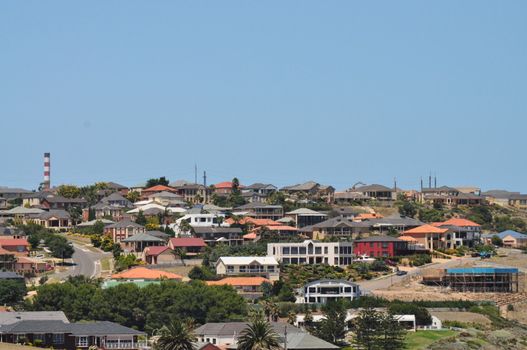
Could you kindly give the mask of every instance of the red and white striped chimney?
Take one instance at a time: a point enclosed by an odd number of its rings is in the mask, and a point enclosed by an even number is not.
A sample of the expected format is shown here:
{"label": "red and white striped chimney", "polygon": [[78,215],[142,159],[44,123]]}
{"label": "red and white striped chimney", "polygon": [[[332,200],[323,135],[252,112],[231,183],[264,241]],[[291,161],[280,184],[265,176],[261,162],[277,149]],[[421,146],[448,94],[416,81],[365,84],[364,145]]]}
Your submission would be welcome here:
{"label": "red and white striped chimney", "polygon": [[50,189],[51,188],[50,177],[50,153],[44,153],[44,174],[43,189],[46,190]]}

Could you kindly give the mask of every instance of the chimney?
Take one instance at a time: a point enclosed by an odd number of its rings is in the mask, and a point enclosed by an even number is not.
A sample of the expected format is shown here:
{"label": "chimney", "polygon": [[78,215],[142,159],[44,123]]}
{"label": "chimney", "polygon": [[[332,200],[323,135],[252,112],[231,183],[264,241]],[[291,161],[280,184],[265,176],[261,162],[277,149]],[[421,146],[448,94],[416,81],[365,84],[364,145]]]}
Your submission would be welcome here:
{"label": "chimney", "polygon": [[42,189],[44,190],[48,190],[51,188],[50,177],[50,153],[44,153],[44,179]]}

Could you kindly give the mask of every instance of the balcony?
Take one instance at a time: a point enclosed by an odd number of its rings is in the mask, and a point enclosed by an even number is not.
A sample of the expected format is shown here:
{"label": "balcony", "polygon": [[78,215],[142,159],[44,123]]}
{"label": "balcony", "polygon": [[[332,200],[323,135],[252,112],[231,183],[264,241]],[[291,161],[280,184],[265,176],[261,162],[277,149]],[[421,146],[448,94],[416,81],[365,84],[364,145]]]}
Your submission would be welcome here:
{"label": "balcony", "polygon": [[147,342],[143,342],[119,341],[121,342],[105,342],[107,343],[102,346],[102,350],[103,349],[129,350],[128,349],[134,350],[143,349],[147,347]]}

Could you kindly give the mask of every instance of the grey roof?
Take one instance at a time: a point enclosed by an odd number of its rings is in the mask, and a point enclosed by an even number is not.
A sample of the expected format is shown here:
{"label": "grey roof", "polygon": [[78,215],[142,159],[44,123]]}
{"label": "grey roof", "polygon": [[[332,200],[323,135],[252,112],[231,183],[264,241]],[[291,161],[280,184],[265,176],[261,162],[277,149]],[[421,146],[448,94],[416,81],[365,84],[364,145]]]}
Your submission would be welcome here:
{"label": "grey roof", "polygon": [[100,202],[105,203],[120,201],[126,202],[126,204],[131,206],[132,204],[129,200],[120,193],[119,192],[116,192],[112,193],[106,197],[102,198]]}
{"label": "grey roof", "polygon": [[78,323],[69,323],[59,320],[23,320],[15,323],[3,325],[0,328],[0,333],[12,333],[16,334],[39,333],[69,333],[73,335],[97,336],[98,335],[143,335],[144,333],[109,321]]}
{"label": "grey roof", "polygon": [[37,217],[43,220],[47,220],[54,217],[59,219],[63,219],[66,220],[71,218],[70,214],[65,210],[59,209],[50,209],[52,210],[41,212],[43,213],[37,214],[36,218]]}
{"label": "grey roof", "polygon": [[156,230],[152,231],[146,231],[146,232],[148,235],[160,238],[165,239],[170,237],[170,235],[165,233],[165,232],[160,231]]}
{"label": "grey roof", "polygon": [[12,227],[10,227],[0,226],[0,236],[6,236],[21,235],[25,235],[25,234],[22,230]]}
{"label": "grey roof", "polygon": [[377,218],[366,220],[373,225],[382,225],[403,226],[415,226],[415,227],[423,225],[424,223],[417,219],[402,216],[398,214],[394,214],[387,217],[381,218]]}
{"label": "grey roof", "polygon": [[292,191],[308,191],[312,189],[317,186],[319,186],[321,185],[314,181],[310,181],[303,183],[290,186],[283,187],[281,190]]}
{"label": "grey roof", "polygon": [[61,321],[67,323],[69,322],[64,312],[60,311],[27,311],[23,312],[0,312],[0,325],[4,325],[11,324],[21,321],[28,320],[36,320],[57,321]]}
{"label": "grey roof", "polygon": [[527,239],[527,235],[522,233],[517,232],[512,230],[507,230],[499,233],[495,233],[483,234],[482,237],[487,238],[492,238],[493,236],[497,236],[501,239],[505,238],[505,237],[510,235],[511,236],[514,238],[519,239]]}
{"label": "grey roof", "polygon": [[99,221],[102,222],[105,226],[108,225],[114,224],[114,221],[106,219],[102,218],[104,219],[97,219],[81,223],[76,226],[79,227],[90,227],[96,224],[98,220]]}
{"label": "grey roof", "polygon": [[313,228],[328,228],[340,226],[357,227],[370,227],[371,225],[369,222],[363,221],[362,222],[358,221],[353,221],[350,219],[340,216],[339,217],[335,217],[311,226],[310,229]]}
{"label": "grey roof", "polygon": [[423,188],[422,188],[421,192],[459,192],[459,190],[455,188],[447,186],[441,186],[441,187]]}
{"label": "grey roof", "polygon": [[179,187],[187,185],[192,185],[195,183],[190,181],[184,180],[177,180],[169,183],[169,187]]}
{"label": "grey roof", "polygon": [[142,228],[143,226],[136,223],[128,219],[126,219],[121,221],[120,221],[111,225],[107,226],[109,228],[124,228],[131,227]]}
{"label": "grey roof", "polygon": [[87,201],[83,198],[67,198],[62,196],[50,194],[47,194],[43,199],[50,203],[74,203],[83,204]]}
{"label": "grey roof", "polygon": [[196,234],[211,233],[239,233],[241,234],[243,232],[241,228],[237,227],[194,227],[193,229]]}
{"label": "grey roof", "polygon": [[24,279],[24,277],[14,272],[10,271],[0,271],[0,280],[9,279]]}
{"label": "grey roof", "polygon": [[13,215],[20,215],[35,214],[39,214],[43,212],[44,212],[44,210],[37,208],[26,208],[22,206],[18,206],[9,210],[3,211],[2,210],[2,214]]}
{"label": "grey roof", "polygon": [[280,205],[271,205],[263,203],[251,202],[253,203],[248,203],[244,205],[240,206],[235,209],[240,210],[251,209],[260,208],[276,208],[274,209],[284,208]]}
{"label": "grey roof", "polygon": [[245,187],[245,189],[254,190],[256,190],[268,188],[277,189],[277,187],[271,184],[255,183]]}
{"label": "grey roof", "polygon": [[184,198],[183,196],[167,191],[160,191],[162,192],[154,193],[148,196],[148,198],[152,198],[156,197],[161,198],[176,199],[180,199]]}
{"label": "grey roof", "polygon": [[404,241],[395,237],[387,236],[371,236],[358,240],[355,241],[358,242],[404,242]]}
{"label": "grey roof", "polygon": [[527,198],[527,194],[514,194],[509,197],[509,199],[516,200],[526,200]]}
{"label": "grey roof", "polygon": [[157,237],[151,235],[146,233],[141,232],[122,240],[122,242],[164,242],[164,239]]}
{"label": "grey roof", "polygon": [[483,196],[487,196],[496,198],[501,199],[509,199],[511,196],[516,195],[520,195],[520,192],[512,192],[504,190],[491,190],[480,193]]}
{"label": "grey roof", "polygon": [[350,192],[392,192],[395,190],[392,188],[390,188],[383,185],[377,184],[370,184],[372,185],[367,185],[359,187],[353,188],[355,189],[350,189]]}
{"label": "grey roof", "polygon": [[105,182],[105,183],[108,188],[120,190],[124,189],[128,189],[129,188],[125,186],[114,182]]}
{"label": "grey roof", "polygon": [[32,192],[30,191],[25,189],[17,188],[12,188],[0,186],[0,196],[7,194],[27,194]]}
{"label": "grey roof", "polygon": [[[271,325],[277,334],[281,343],[285,342],[285,332],[287,329],[287,348],[292,350],[325,349],[338,349],[340,348],[323,340],[307,333],[298,328],[286,323],[271,322]],[[239,336],[247,327],[249,323],[243,322],[231,322],[227,323],[208,323],[196,329],[194,333],[198,335],[203,335],[219,337],[230,337]],[[236,349],[236,344],[229,345],[227,349]]]}
{"label": "grey roof", "polygon": [[307,208],[301,208],[294,210],[286,213],[286,214],[293,215],[315,216],[327,216],[327,215]]}

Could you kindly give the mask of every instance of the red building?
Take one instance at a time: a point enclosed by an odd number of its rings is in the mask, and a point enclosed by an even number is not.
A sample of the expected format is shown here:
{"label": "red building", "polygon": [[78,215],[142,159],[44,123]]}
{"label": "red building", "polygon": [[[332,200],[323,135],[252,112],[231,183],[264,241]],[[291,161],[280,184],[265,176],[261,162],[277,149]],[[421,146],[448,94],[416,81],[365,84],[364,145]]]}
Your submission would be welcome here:
{"label": "red building", "polygon": [[355,255],[366,255],[372,257],[392,257],[406,254],[408,250],[408,242],[394,237],[386,236],[374,236],[355,241],[353,249]]}

